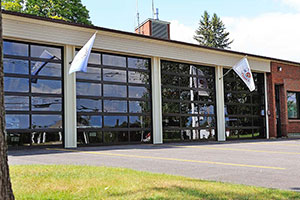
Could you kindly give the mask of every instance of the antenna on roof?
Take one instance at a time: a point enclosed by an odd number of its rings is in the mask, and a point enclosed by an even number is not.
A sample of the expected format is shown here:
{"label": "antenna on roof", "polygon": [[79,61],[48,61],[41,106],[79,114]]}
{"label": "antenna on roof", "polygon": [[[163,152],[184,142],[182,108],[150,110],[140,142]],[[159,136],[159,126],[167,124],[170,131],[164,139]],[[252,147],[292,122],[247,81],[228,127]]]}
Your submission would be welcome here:
{"label": "antenna on roof", "polygon": [[159,13],[158,8],[156,8],[155,17],[156,20],[159,20],[159,16],[158,18]]}
{"label": "antenna on roof", "polygon": [[155,12],[154,1],[155,0],[152,0],[152,19],[154,19]]}
{"label": "antenna on roof", "polygon": [[152,0],[152,19],[153,19],[159,20],[158,13],[159,15],[158,11],[158,8],[155,9],[154,4],[154,0]]}
{"label": "antenna on roof", "polygon": [[137,19],[138,30],[138,34],[140,34],[140,23],[139,18],[138,5],[138,0],[136,2]]}

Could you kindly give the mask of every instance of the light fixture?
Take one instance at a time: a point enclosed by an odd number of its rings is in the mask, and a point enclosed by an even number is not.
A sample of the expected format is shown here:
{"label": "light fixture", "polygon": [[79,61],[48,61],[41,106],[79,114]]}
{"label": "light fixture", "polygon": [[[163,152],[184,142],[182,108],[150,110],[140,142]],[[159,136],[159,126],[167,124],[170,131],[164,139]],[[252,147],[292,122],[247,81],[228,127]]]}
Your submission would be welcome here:
{"label": "light fixture", "polygon": [[281,66],[277,66],[279,67],[277,68],[280,73],[282,71],[282,67]]}

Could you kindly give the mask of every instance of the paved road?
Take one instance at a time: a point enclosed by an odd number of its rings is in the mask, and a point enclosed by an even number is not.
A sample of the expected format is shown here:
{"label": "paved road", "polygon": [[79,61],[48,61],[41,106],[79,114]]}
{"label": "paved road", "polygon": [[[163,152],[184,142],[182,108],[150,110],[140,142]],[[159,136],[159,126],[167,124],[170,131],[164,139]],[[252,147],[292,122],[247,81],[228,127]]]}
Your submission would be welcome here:
{"label": "paved road", "polygon": [[69,150],[56,148],[44,149],[9,150],[9,165],[26,164],[65,164],[88,165],[105,166],[124,167],[144,171],[171,174],[203,179],[234,183],[300,191],[300,140],[251,140],[253,141],[233,142],[219,143],[215,142],[201,143],[168,144],[160,145],[133,145],[90,147],[82,147],[77,149]]}

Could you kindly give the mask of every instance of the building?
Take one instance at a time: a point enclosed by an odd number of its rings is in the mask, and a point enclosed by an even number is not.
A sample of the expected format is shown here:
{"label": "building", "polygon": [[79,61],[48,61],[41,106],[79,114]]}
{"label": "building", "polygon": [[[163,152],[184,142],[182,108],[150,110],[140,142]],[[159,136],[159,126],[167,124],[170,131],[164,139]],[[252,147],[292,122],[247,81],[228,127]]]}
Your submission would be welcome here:
{"label": "building", "polygon": [[[9,145],[27,145],[62,144],[67,148],[74,148],[78,145],[97,144],[151,143],[158,144],[173,141],[203,141],[212,140],[223,141],[233,139],[268,138],[298,132],[300,123],[297,119],[299,117],[298,80],[290,77],[289,71],[298,73],[300,63],[227,50],[210,48],[192,44],[92,26],[88,26],[12,12],[3,11],[4,56],[6,125]],[[76,53],[96,30],[98,32],[89,62],[87,73],[68,74],[70,63]],[[233,72],[222,78],[225,72],[247,54],[257,89],[252,94]],[[272,97],[276,90],[280,92],[280,106],[281,128],[276,129],[275,106],[277,101]]]}

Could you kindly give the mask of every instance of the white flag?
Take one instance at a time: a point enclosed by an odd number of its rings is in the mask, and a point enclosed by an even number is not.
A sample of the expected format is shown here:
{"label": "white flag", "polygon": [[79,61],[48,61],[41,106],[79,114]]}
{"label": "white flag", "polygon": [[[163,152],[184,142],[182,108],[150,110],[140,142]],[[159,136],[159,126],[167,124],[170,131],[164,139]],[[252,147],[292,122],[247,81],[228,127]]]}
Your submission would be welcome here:
{"label": "white flag", "polygon": [[97,32],[90,38],[90,39],[77,54],[73,60],[71,64],[70,71],[69,69],[69,74],[73,73],[78,71],[87,72],[87,67],[88,61],[94,42]]}
{"label": "white flag", "polygon": [[245,57],[238,62],[238,63],[233,66],[233,69],[239,76],[244,82],[246,84],[250,91],[251,93],[254,89],[255,91],[255,86],[252,74],[248,61],[246,57]]}

